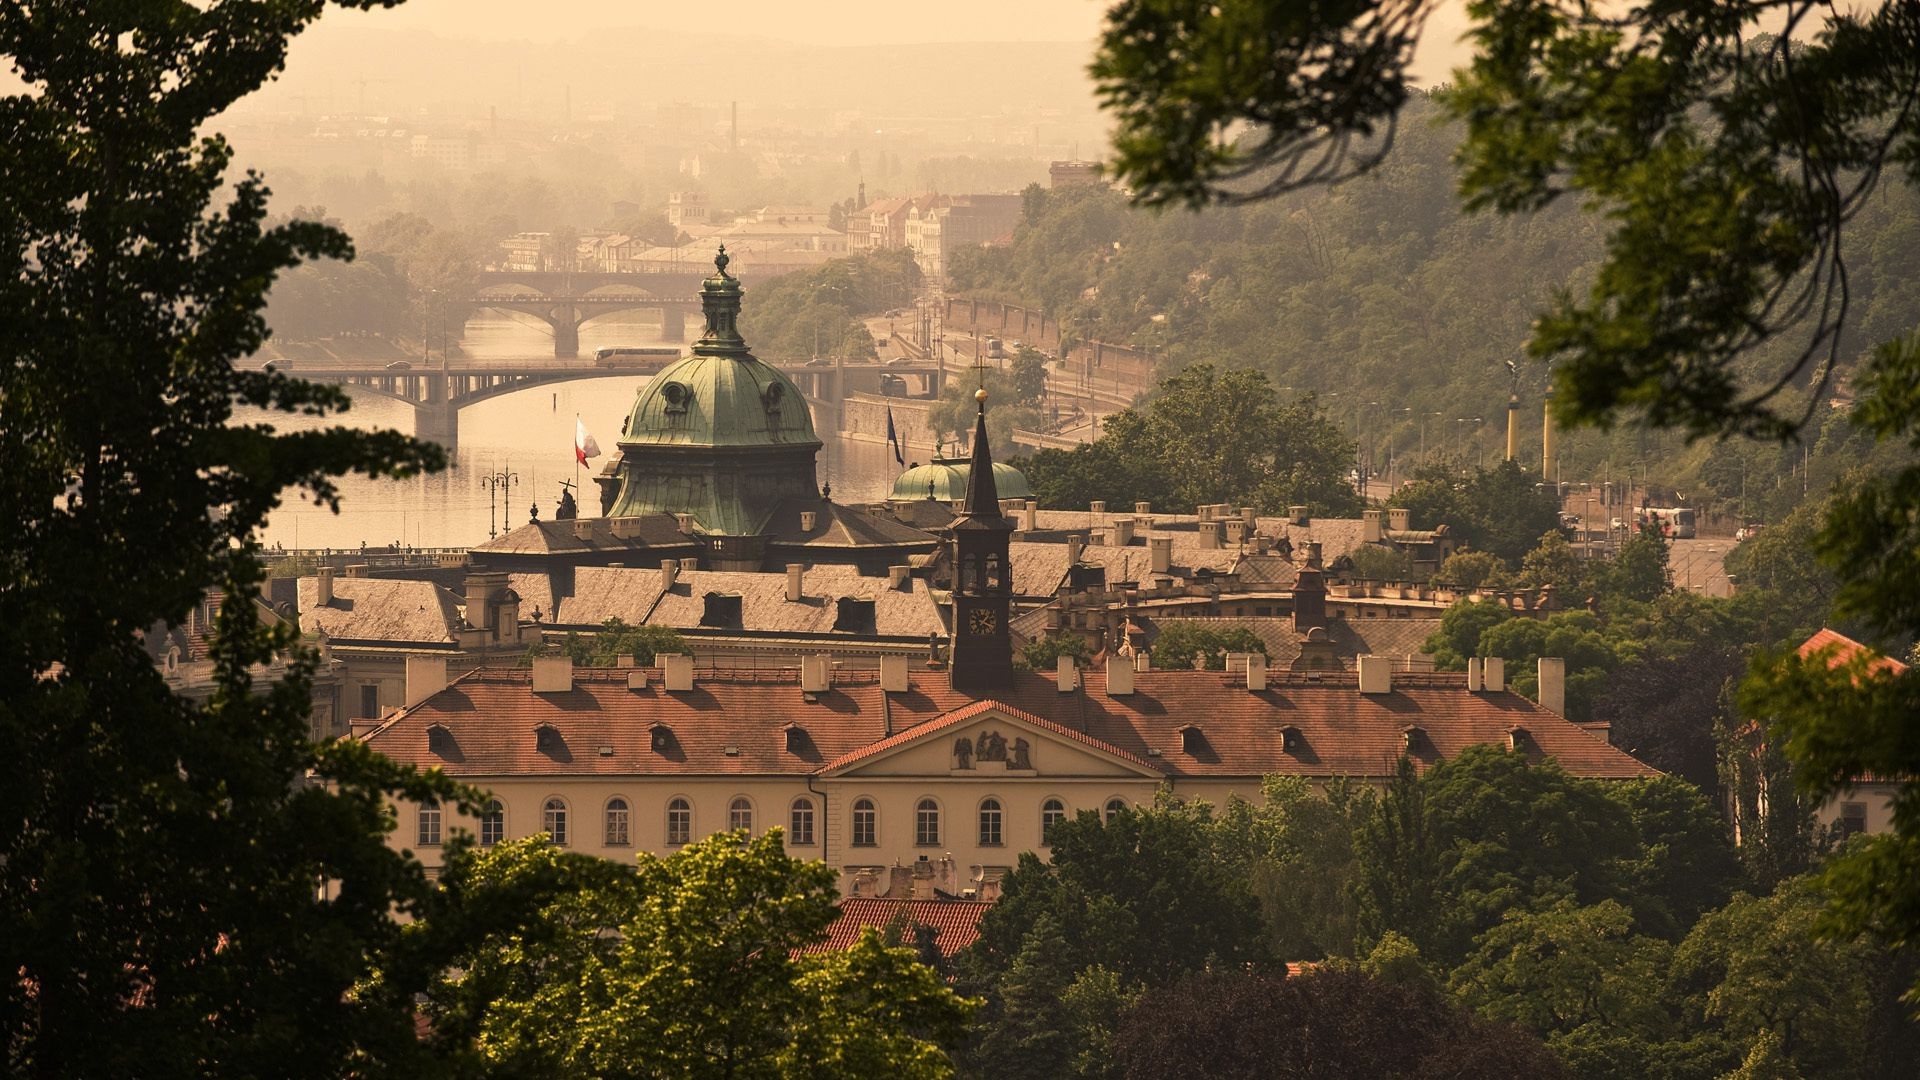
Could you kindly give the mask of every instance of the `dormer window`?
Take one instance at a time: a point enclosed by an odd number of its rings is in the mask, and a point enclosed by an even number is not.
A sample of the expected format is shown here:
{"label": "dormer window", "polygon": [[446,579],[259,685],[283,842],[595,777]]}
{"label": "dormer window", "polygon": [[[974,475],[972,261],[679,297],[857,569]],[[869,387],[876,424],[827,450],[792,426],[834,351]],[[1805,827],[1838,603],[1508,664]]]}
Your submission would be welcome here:
{"label": "dormer window", "polygon": [[784,728],[785,748],[788,753],[797,755],[805,752],[810,743],[810,738],[805,729],[796,724],[789,724]]}
{"label": "dormer window", "polygon": [[1426,735],[1423,728],[1416,725],[1410,725],[1402,728],[1403,746],[1404,751],[1408,753],[1415,753],[1426,748]]}
{"label": "dormer window", "polygon": [[1185,725],[1179,729],[1182,752],[1190,756],[1199,755],[1206,747],[1206,739],[1200,728],[1194,725]]}
{"label": "dormer window", "polygon": [[1296,752],[1304,748],[1304,738],[1300,729],[1290,724],[1281,729],[1283,751],[1291,753]]}
{"label": "dormer window", "polygon": [[672,729],[667,725],[657,723],[650,728],[650,744],[652,751],[658,754],[667,754],[672,750],[675,741]]}
{"label": "dormer window", "polygon": [[563,755],[566,750],[565,742],[558,728],[550,724],[541,724],[535,728],[537,752],[553,756]]}
{"label": "dormer window", "polygon": [[1509,728],[1507,732],[1508,742],[1509,751],[1523,751],[1527,748],[1530,741],[1530,734],[1525,727],[1516,725]]}
{"label": "dormer window", "polygon": [[742,624],[742,596],[737,593],[708,592],[704,597],[705,604],[700,623],[704,627],[727,628],[740,628]]}
{"label": "dormer window", "polygon": [[442,724],[433,723],[427,729],[429,752],[438,757],[445,758],[453,756],[458,750],[452,732]]}
{"label": "dormer window", "polygon": [[855,633],[873,633],[876,625],[875,601],[868,597],[842,597],[837,600],[835,622],[832,630]]}

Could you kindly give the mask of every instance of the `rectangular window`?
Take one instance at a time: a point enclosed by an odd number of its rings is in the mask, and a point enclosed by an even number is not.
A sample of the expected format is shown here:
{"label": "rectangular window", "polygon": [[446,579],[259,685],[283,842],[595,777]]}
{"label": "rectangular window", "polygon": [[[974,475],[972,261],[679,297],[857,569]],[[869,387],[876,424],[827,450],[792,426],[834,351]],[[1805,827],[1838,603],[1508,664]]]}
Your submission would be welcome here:
{"label": "rectangular window", "polygon": [[1867,830],[1867,805],[1863,802],[1844,802],[1841,807],[1839,822],[1842,840]]}
{"label": "rectangular window", "polygon": [[379,694],[379,688],[377,684],[363,684],[360,688],[360,705],[359,718],[376,718],[380,715]]}
{"label": "rectangular window", "polygon": [[436,846],[441,843],[442,821],[442,813],[437,803],[425,803],[420,805],[418,812],[417,846]]}
{"label": "rectangular window", "polygon": [[814,830],[815,814],[813,805],[810,800],[800,799],[795,802],[792,808],[789,835],[790,844],[798,846],[810,846],[814,844]]}
{"label": "rectangular window", "polygon": [[609,846],[625,846],[629,844],[629,826],[630,812],[623,800],[616,800],[606,809],[605,836],[605,844]]}
{"label": "rectangular window", "polygon": [[863,802],[855,806],[852,815],[852,834],[851,845],[859,847],[869,847],[876,846],[876,812],[871,803]]}
{"label": "rectangular window", "polygon": [[494,801],[480,819],[480,843],[484,846],[492,846],[504,841],[504,810],[498,801]]}
{"label": "rectangular window", "polygon": [[940,843],[939,814],[938,808],[924,801],[916,808],[915,823],[915,844],[921,846],[936,846]]}
{"label": "rectangular window", "polygon": [[980,812],[979,825],[979,843],[983,846],[999,846],[1003,844],[1002,811],[995,801],[983,807]]}
{"label": "rectangular window", "polygon": [[682,801],[676,800],[669,807],[667,813],[667,832],[666,841],[668,845],[678,846],[688,844],[691,838],[691,814],[690,807]]}

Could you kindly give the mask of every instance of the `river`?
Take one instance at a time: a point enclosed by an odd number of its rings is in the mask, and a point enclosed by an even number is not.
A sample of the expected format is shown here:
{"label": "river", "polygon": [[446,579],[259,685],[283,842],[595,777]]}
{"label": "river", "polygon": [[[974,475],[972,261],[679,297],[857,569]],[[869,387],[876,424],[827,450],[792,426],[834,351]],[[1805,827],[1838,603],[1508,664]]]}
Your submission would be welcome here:
{"label": "river", "polygon": [[[525,523],[536,500],[542,519],[551,519],[564,482],[575,480],[574,429],[576,412],[604,451],[611,454],[635,394],[648,377],[619,376],[538,387],[481,402],[459,412],[459,447],[446,471],[404,480],[374,479],[358,475],[339,478],[340,513],[316,506],[305,492],[289,491],[262,533],[267,546],[348,548],[399,543],[417,547],[465,547],[482,543],[491,535]],[[819,473],[839,501],[871,500],[885,496],[895,471],[886,447],[846,441],[824,434]],[[547,333],[512,317],[483,311],[468,323],[459,347],[475,358],[507,358],[537,355],[552,350]],[[660,343],[659,324],[640,313],[617,313],[590,322],[580,330],[583,355],[598,347]],[[339,422],[362,428],[391,428],[413,433],[413,408],[392,399],[364,394]],[[304,418],[246,410],[237,419],[294,430],[318,425]],[[598,491],[589,478],[605,461],[604,456],[579,469],[583,513],[597,513]],[[490,501],[484,477],[510,472],[515,483]]]}

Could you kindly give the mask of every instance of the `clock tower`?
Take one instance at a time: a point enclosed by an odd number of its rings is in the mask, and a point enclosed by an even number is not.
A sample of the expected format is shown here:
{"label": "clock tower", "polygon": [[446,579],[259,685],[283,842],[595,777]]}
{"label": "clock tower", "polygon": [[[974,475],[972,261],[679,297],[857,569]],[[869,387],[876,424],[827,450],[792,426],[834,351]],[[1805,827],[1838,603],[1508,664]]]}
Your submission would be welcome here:
{"label": "clock tower", "polygon": [[953,549],[953,619],[950,681],[955,689],[989,691],[1010,687],[1013,678],[1012,645],[1008,626],[1012,589],[1008,550],[1014,524],[1004,516],[999,501],[985,419],[986,390],[980,389],[975,394],[979,409],[972,447],[965,502],[960,515],[950,525]]}

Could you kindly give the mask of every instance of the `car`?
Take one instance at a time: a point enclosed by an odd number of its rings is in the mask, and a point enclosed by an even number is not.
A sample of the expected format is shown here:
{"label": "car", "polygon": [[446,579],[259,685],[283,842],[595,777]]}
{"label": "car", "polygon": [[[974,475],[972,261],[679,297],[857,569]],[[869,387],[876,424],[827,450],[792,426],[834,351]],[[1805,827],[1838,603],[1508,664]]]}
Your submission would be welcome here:
{"label": "car", "polygon": [[385,370],[392,371],[399,371],[410,370],[412,365],[409,361],[403,360],[398,360],[386,365]]}
{"label": "car", "polygon": [[888,366],[905,366],[913,364],[917,362],[913,358],[905,356],[900,356],[889,360],[886,362]]}

